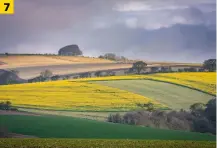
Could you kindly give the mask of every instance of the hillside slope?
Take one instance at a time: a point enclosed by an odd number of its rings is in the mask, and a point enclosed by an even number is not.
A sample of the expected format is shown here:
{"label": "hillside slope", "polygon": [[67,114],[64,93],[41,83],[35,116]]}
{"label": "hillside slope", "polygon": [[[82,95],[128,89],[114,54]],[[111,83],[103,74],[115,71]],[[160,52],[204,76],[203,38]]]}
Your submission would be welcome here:
{"label": "hillside slope", "polygon": [[177,85],[190,88],[215,96],[216,92],[216,72],[181,72],[177,73],[160,73],[145,75],[133,75],[119,76],[103,77],[91,78],[72,80],[75,81],[101,81],[120,80],[134,80],[143,79],[157,81],[174,84]]}
{"label": "hillside slope", "polygon": [[55,116],[26,116],[7,115],[3,116],[0,116],[1,122],[2,124],[7,126],[10,132],[27,135],[33,135],[38,137],[49,138],[88,138],[97,139],[95,138],[102,139],[150,139],[155,140],[153,139],[166,140],[203,140],[214,141],[216,137],[214,135],[188,132],[169,130],[151,128],[125,125],[101,122],[90,120],[81,119],[69,117]]}
{"label": "hillside slope", "polygon": [[113,63],[113,62],[108,60],[96,58],[83,57],[69,56],[46,56],[40,55],[42,56],[32,55],[27,56],[19,55],[13,55],[11,56],[0,56],[0,63],[2,63],[2,66],[1,64],[0,68],[9,68],[24,67],[41,66],[56,65],[69,64],[88,63]]}
{"label": "hillside slope", "polygon": [[19,77],[14,73],[10,71],[0,69],[0,85],[3,85],[13,83],[23,83],[27,81],[23,79],[22,79]]}
{"label": "hillside slope", "polygon": [[151,102],[155,104],[160,107],[166,107],[153,100],[140,95],[139,95],[115,88],[113,88],[97,84],[92,84],[84,82],[57,81],[52,82],[36,83],[21,84],[17,85],[10,85],[0,86],[0,101],[5,101],[10,100],[14,105],[22,107],[26,107],[44,109],[64,110],[83,111],[120,111],[131,110],[137,108],[136,103],[146,103]]}
{"label": "hillside slope", "polygon": [[119,88],[119,89],[128,91],[134,93],[139,94],[157,101],[168,106],[169,108],[178,110],[183,109],[188,110],[192,104],[200,102],[206,104],[209,100],[213,98],[213,96],[199,91],[190,89],[185,87],[179,86],[172,84],[161,82],[149,80],[118,80],[114,81],[100,81],[95,83],[115,88]]}

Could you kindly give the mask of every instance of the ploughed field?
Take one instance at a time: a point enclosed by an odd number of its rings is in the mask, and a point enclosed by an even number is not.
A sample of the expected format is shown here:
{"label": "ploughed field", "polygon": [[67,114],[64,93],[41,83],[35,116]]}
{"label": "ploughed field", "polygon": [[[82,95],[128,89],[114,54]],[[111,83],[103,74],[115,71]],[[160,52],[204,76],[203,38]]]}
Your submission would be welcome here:
{"label": "ploughed field", "polygon": [[113,63],[112,61],[104,59],[94,58],[85,57],[73,56],[53,56],[31,55],[27,56],[23,55],[12,55],[8,56],[0,56],[0,61],[5,64],[1,65],[2,68],[9,68],[24,67],[41,66],[56,65],[69,64],[88,63]]}
{"label": "ploughed field", "polygon": [[83,63],[65,64],[58,65],[34,66],[24,67],[10,68],[6,68],[10,70],[12,70],[11,69],[19,71],[19,77],[23,78],[24,79],[28,79],[33,78],[39,76],[42,71],[48,70],[52,71],[53,75],[58,75],[73,74],[85,72],[89,72],[105,70],[115,70],[124,69],[132,67],[132,65],[130,64],[109,63],[93,63],[89,62],[91,63]]}
{"label": "ploughed field", "polygon": [[215,73],[209,72],[211,73],[171,73],[163,74],[143,75],[121,76],[105,77],[60,81],[46,82],[38,83],[20,84],[0,86],[0,101],[11,101],[15,106],[31,108],[61,110],[82,111],[126,111],[138,109],[137,103],[148,103],[150,102],[154,104],[156,108],[161,108],[184,109],[188,109],[191,104],[200,102],[205,103],[212,98],[215,92]]}

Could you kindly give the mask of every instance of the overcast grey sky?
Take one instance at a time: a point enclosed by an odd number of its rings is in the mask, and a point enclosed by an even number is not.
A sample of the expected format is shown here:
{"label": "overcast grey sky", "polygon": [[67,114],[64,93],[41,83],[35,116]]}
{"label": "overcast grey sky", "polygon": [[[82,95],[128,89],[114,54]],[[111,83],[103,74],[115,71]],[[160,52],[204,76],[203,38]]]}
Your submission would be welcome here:
{"label": "overcast grey sky", "polygon": [[19,53],[57,53],[58,49],[69,44],[78,44],[83,51],[84,55],[95,56],[109,52],[113,52],[117,54],[126,56],[130,58],[157,61],[197,62],[200,62],[208,58],[215,58],[216,36],[216,5],[215,0],[15,0],[15,15],[7,16],[0,15],[0,52]]}

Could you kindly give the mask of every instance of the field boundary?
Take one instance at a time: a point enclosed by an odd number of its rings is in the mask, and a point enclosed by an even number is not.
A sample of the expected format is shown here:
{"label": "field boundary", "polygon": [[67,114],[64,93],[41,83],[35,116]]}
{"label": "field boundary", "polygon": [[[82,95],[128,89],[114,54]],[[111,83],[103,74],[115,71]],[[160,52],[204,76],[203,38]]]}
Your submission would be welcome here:
{"label": "field boundary", "polygon": [[17,105],[13,105],[13,107],[16,107],[22,109],[22,108],[25,109],[33,109],[43,111],[43,110],[48,111],[58,111],[73,112],[97,112],[95,113],[100,112],[98,113],[103,112],[101,113],[106,112],[104,113],[109,112],[115,112],[113,113],[120,112],[124,112],[135,111],[133,110],[120,110],[122,111],[118,110],[74,110],[60,109],[52,109],[44,108],[46,109],[34,107],[21,106]]}

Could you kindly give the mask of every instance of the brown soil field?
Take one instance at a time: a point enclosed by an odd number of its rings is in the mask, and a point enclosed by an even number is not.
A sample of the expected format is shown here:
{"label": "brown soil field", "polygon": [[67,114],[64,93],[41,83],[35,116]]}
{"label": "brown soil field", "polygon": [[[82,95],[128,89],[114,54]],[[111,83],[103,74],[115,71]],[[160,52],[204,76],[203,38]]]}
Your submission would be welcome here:
{"label": "brown soil field", "polygon": [[[130,65],[130,61],[128,64],[120,63],[104,59],[95,58],[91,57],[87,57],[67,56],[56,56],[50,55],[46,56],[42,55],[12,55],[8,56],[0,56],[0,69],[5,69],[9,70],[13,69],[19,71],[19,77],[24,79],[28,79],[33,78],[39,76],[41,72],[47,69],[51,71],[55,75],[60,75],[77,73],[88,72],[103,70],[113,70],[127,68],[131,68],[132,66],[132,62]],[[193,63],[185,63],[153,62],[146,62],[148,63],[148,67],[171,66],[179,66],[183,65],[188,66],[201,66],[201,64]]]}
{"label": "brown soil field", "polygon": [[8,68],[25,67],[41,66],[56,65],[69,64],[88,63],[113,63],[112,61],[103,59],[95,58],[84,57],[66,56],[37,56],[33,55],[31,56],[0,56],[0,63],[4,63],[1,65],[0,64],[0,68],[4,69]]}
{"label": "brown soil field", "polygon": [[68,61],[72,63],[116,63],[114,62],[109,60],[97,58],[89,57],[83,57],[67,56],[51,56],[51,58],[61,60]]}
{"label": "brown soil field", "polygon": [[86,72],[98,71],[103,70],[110,70],[117,69],[128,68],[132,67],[132,64],[126,64],[108,63],[93,63],[89,64],[71,64],[57,65],[39,66],[28,67],[24,67],[12,68],[15,70],[19,71],[19,74],[18,74],[20,78],[27,79],[33,78],[39,76],[41,72],[47,69],[51,71],[52,71],[53,75],[57,75],[72,74]]}

